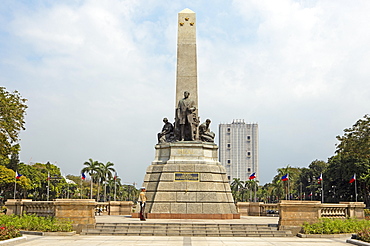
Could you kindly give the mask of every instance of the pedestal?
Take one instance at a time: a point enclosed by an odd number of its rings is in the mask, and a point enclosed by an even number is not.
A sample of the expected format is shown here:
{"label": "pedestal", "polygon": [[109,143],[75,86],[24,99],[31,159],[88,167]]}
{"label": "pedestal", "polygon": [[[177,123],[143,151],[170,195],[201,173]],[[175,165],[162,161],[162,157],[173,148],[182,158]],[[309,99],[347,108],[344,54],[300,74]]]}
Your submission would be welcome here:
{"label": "pedestal", "polygon": [[144,180],[144,185],[146,188],[147,204],[146,206],[147,218],[180,219],[227,219],[240,218],[235,206],[226,174],[225,168],[218,162],[217,145],[213,143],[196,142],[192,141],[187,142],[165,143],[156,145],[156,154],[155,159],[148,168]]}

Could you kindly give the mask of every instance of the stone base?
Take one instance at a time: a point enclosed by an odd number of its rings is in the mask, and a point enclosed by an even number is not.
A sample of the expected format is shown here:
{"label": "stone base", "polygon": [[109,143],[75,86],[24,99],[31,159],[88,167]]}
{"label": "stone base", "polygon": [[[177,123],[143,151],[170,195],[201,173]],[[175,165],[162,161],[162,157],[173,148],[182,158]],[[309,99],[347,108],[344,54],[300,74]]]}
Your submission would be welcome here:
{"label": "stone base", "polygon": [[[160,213],[147,213],[146,216],[147,219],[218,219],[222,220],[223,219],[240,219],[240,214],[188,214]],[[131,218],[139,218],[139,213],[133,213]]]}
{"label": "stone base", "polygon": [[[148,218],[194,218],[224,219],[240,218],[235,206],[226,174],[226,170],[218,161],[218,147],[215,143],[190,142],[165,143],[156,145],[156,157],[152,164],[147,169],[143,185],[147,190],[146,194],[147,198],[146,210],[148,213]],[[136,210],[139,211],[139,205]]]}

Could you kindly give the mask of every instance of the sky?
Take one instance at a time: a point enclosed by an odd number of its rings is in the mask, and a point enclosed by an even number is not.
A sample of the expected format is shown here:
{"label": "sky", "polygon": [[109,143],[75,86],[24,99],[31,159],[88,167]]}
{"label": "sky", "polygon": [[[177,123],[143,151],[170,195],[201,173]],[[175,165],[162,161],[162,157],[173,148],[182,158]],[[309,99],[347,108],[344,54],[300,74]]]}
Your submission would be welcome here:
{"label": "sky", "polygon": [[104,163],[113,162],[118,173],[124,183],[141,185],[147,168],[154,159],[156,136],[163,126],[162,117],[174,118],[176,71],[177,13],[186,8],[193,10],[197,17],[197,36],[199,113],[202,122],[207,118],[212,119],[211,130],[218,134],[218,123],[230,123],[235,119],[243,119],[249,123],[259,123],[259,171],[257,175],[261,184],[272,181],[277,169],[289,165],[293,167],[306,167],[316,159],[325,161],[335,153],[336,137],[370,111],[370,28],[370,1],[294,0],[195,0],[184,1],[170,0],[68,0],[62,1],[2,0],[0,8],[0,85],[11,91],[18,90],[27,101],[26,130],[21,132],[21,145],[20,160],[25,163],[48,162],[58,165],[64,174],[79,175],[85,161],[90,158]]}

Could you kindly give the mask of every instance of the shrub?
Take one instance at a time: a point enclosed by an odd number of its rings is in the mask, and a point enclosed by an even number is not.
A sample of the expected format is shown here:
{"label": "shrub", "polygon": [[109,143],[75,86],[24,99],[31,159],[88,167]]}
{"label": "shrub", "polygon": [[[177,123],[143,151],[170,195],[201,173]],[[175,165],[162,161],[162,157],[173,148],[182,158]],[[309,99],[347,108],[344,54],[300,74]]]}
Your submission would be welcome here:
{"label": "shrub", "polygon": [[3,240],[5,240],[21,236],[21,235],[18,229],[17,229],[13,226],[0,226],[0,241]]}
{"label": "shrub", "polygon": [[370,220],[370,209],[364,209],[365,219]]}
{"label": "shrub", "polygon": [[72,227],[71,222],[67,220],[63,220],[52,217],[41,217],[34,215],[29,215],[25,214],[22,216],[12,215],[6,216],[8,215],[0,215],[0,224],[6,226],[12,226],[17,229],[21,230],[36,231],[52,232],[61,231],[67,232],[72,231]]}
{"label": "shrub", "polygon": [[363,228],[363,229],[357,232],[357,239],[367,242],[370,242],[370,230],[367,226],[367,228]]}
{"label": "shrub", "polygon": [[315,223],[306,223],[302,226],[304,234],[329,234],[350,233],[354,233],[364,229],[365,228],[369,228],[370,226],[370,221],[366,220],[360,220],[348,218],[349,219],[336,219],[322,218],[319,222]]}

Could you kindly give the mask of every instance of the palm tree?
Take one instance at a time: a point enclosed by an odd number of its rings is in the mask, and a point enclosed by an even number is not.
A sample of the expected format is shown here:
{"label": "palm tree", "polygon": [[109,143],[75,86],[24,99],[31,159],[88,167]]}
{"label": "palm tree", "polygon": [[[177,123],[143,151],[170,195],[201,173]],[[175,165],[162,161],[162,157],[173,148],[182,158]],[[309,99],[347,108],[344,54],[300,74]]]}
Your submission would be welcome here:
{"label": "palm tree", "polygon": [[89,160],[84,163],[85,167],[81,170],[81,173],[88,173],[90,177],[90,199],[92,199],[93,181],[94,178],[99,168],[99,162],[94,160],[90,158]]}
{"label": "palm tree", "polygon": [[240,189],[244,189],[243,188],[244,181],[241,181],[240,178],[234,178],[232,183],[230,184],[231,186],[231,191],[234,198],[234,202],[236,202],[241,201],[240,196]]}
{"label": "palm tree", "polygon": [[104,182],[104,201],[106,201],[106,185],[107,181],[111,180],[113,177],[113,172],[115,172],[117,171],[113,168],[114,164],[108,161],[106,164],[100,163],[101,179],[102,182]]}

